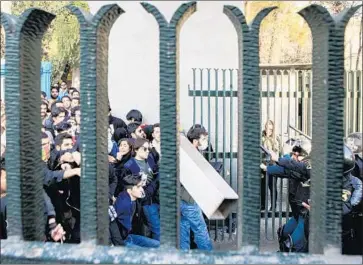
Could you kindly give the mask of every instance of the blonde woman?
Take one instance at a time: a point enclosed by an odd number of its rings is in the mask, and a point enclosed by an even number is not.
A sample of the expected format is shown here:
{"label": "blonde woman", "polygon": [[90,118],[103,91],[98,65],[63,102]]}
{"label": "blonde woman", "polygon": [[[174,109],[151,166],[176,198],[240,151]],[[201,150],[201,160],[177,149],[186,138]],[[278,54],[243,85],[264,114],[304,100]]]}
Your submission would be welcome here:
{"label": "blonde woman", "polygon": [[[270,150],[278,154],[279,154],[281,149],[280,145],[280,141],[278,137],[276,136],[275,131],[275,126],[273,121],[272,120],[268,120],[265,124],[264,129],[262,132],[262,145],[269,150]],[[267,176],[265,171],[261,171],[261,210],[265,210],[266,188],[265,190],[266,182],[266,178],[268,177],[268,185],[270,193],[271,202],[271,206],[270,211],[272,210],[273,206],[273,204],[276,210],[277,194],[277,185],[275,180],[271,177]],[[275,196],[273,196],[273,188],[275,191]],[[263,160],[265,160],[265,157],[263,157]],[[266,164],[266,161],[262,162]],[[273,198],[274,200],[274,204],[273,203]]]}

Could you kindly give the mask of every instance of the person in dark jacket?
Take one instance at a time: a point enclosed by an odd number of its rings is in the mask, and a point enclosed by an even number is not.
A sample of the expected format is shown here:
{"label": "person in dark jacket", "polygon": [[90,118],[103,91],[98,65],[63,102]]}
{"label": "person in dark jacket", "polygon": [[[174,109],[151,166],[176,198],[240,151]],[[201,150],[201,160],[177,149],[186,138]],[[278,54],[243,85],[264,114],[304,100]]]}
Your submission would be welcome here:
{"label": "person in dark jacket", "polygon": [[[56,212],[56,217],[57,223],[61,223],[67,233],[67,237],[66,241],[72,242],[74,243],[79,242],[79,223],[77,220],[79,209],[79,185],[72,189],[68,184],[71,179],[77,179],[79,184],[79,178],[76,177],[80,175],[80,167],[72,168],[69,163],[60,164],[55,168],[49,170],[48,161],[50,157],[50,145],[48,135],[43,132],[42,136],[42,151],[44,179],[43,185],[55,208]],[[72,142],[71,137],[66,134],[62,134],[56,137],[56,146],[61,151],[66,151],[63,149],[70,147]],[[66,153],[63,155],[67,156],[67,161],[73,161],[77,164],[76,159],[80,163],[80,156],[74,156],[70,153]],[[72,212],[71,205],[76,209]],[[75,229],[76,224],[78,227]],[[76,192],[78,187],[78,193]],[[72,198],[70,195],[72,192]]]}
{"label": "person in dark jacket", "polygon": [[309,156],[311,149],[311,142],[307,140],[300,140],[295,143],[296,145],[292,148],[293,158],[289,157],[288,155],[281,158],[274,152],[270,149],[271,160],[277,163],[275,165],[266,166],[261,163],[261,168],[267,172],[266,176],[280,177],[289,179],[289,201],[292,211],[293,217],[291,217],[287,224],[280,228],[278,232],[280,247],[281,251],[307,252],[307,243],[304,232],[305,217],[307,212],[302,203],[303,201],[307,203],[308,197],[300,196],[299,191],[306,191],[303,187],[309,186],[311,166]]}
{"label": "person in dark jacket", "polygon": [[[153,180],[157,178],[159,174],[158,170],[158,166],[155,164],[155,160],[149,156],[150,148],[149,142],[145,139],[136,139],[134,145],[135,157],[133,157],[128,161],[124,165],[125,170],[130,170],[134,175],[142,174],[145,185],[147,188]],[[141,201],[143,210],[149,230],[151,231],[151,237],[156,240],[160,241],[160,208],[158,194],[158,190],[155,190],[154,194],[145,198]]]}
{"label": "person in dark jacket", "polygon": [[111,108],[109,105],[109,117],[108,115],[109,121],[109,125],[111,126],[112,124],[112,135],[116,130],[118,128],[125,128],[125,130],[127,126],[126,124],[122,119],[115,117],[111,114]]}
{"label": "person in dark jacket", "polygon": [[116,162],[114,165],[115,175],[117,179],[117,186],[114,195],[116,198],[122,190],[124,190],[123,183],[123,179],[125,175],[125,172],[124,167],[125,163],[131,159],[133,155],[133,147],[129,139],[125,138],[119,141],[119,151],[117,154]]}
{"label": "person in dark jacket", "polygon": [[[355,166],[351,173],[351,175],[357,178],[363,183],[363,147],[362,149],[363,141],[363,132],[355,132],[350,134],[349,134],[345,140],[345,142],[347,145],[353,152],[355,156]],[[363,246],[363,225],[362,227],[363,219],[363,200],[361,200],[359,204],[353,207],[352,212],[352,227],[354,231],[354,239],[351,245],[352,246],[350,249],[349,254],[362,255],[363,251],[362,244]],[[357,180],[354,181],[357,182]]]}
{"label": "person in dark jacket", "polygon": [[[44,218],[47,220],[45,230],[45,237],[47,241],[51,241],[55,242],[60,241],[65,239],[65,232],[61,224],[57,224],[55,218],[56,214],[52,202],[47,194],[43,189],[44,209]],[[7,221],[6,210],[7,206],[6,193],[6,175],[5,164],[2,164],[1,167],[0,181],[1,181],[0,185],[1,189],[0,194],[1,201],[0,202],[1,209],[0,214],[0,239],[7,239]]]}
{"label": "person in dark jacket", "polygon": [[141,125],[143,121],[143,116],[139,110],[134,109],[130,110],[127,114],[126,117],[128,123],[135,123],[139,125]]}
{"label": "person in dark jacket", "polygon": [[[152,197],[158,187],[158,177],[151,182],[143,189],[144,183],[141,174],[134,174],[130,172],[123,180],[123,184],[126,189],[120,193],[116,200],[114,207],[116,218],[111,222],[110,231],[112,228],[111,235],[111,240],[114,245],[125,245],[129,247],[137,246],[142,247],[156,248],[160,246],[160,242],[143,236],[132,234],[132,220],[136,210],[136,201],[139,199],[146,199]],[[119,232],[118,234],[117,231],[116,226]]]}

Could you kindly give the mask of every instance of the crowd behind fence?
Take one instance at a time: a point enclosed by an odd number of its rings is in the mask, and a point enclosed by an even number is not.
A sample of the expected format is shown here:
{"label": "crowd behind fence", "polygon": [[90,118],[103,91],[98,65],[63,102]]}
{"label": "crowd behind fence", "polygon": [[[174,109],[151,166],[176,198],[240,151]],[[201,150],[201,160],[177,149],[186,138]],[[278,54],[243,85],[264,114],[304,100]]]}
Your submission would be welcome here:
{"label": "crowd behind fence", "polygon": [[[9,199],[8,218],[10,225],[8,241],[2,242],[1,255],[8,261],[14,261],[34,259],[44,262],[56,259],[67,261],[97,261],[128,262],[131,255],[135,262],[164,262],[169,253],[162,248],[154,253],[160,253],[150,261],[150,253],[138,250],[112,251],[102,246],[107,240],[107,199],[102,197],[107,191],[107,176],[101,174],[107,170],[107,115],[108,111],[107,74],[107,40],[112,25],[124,11],[116,4],[103,6],[94,17],[73,6],[68,7],[79,20],[81,28],[81,100],[81,112],[81,131],[87,133],[81,141],[82,162],[81,193],[81,240],[94,246],[87,249],[87,256],[77,254],[78,247],[49,245],[26,240],[41,240],[43,227],[41,221],[42,207],[36,203],[43,199],[38,185],[42,183],[40,166],[41,156],[39,141],[24,143],[25,139],[39,137],[40,119],[31,119],[38,116],[39,87],[35,87],[29,80],[40,80],[40,60],[41,38],[55,15],[37,9],[29,9],[18,19],[2,13],[1,18],[6,33],[7,43],[5,54],[8,67],[14,74],[5,80],[8,124],[7,156],[11,157],[7,165]],[[320,148],[312,151],[312,165],[311,200],[320,203],[313,206],[310,217],[309,252],[323,255],[325,247],[341,249],[341,188],[344,128],[344,88],[340,85],[344,75],[344,29],[350,18],[359,7],[353,7],[333,19],[325,8],[312,4],[298,13],[309,23],[313,37],[313,61],[312,96],[314,108],[312,112],[312,144]],[[258,250],[260,239],[260,177],[255,174],[260,168],[261,115],[259,53],[258,37],[261,22],[275,7],[261,10],[251,25],[247,25],[243,14],[237,7],[225,6],[223,11],[235,26],[239,41],[239,61],[238,94],[238,127],[237,174],[242,177],[237,179],[237,191],[240,197],[237,212],[237,248],[253,246]],[[154,16],[160,27],[160,103],[161,153],[163,157],[160,166],[160,210],[161,244],[170,248],[179,247],[179,162],[177,116],[178,48],[177,37],[183,22],[196,11],[196,1],[181,5],[169,23],[153,4],[142,3],[143,7]],[[243,255],[231,256],[232,252],[203,254],[177,252],[177,261],[185,262],[192,258],[197,262],[219,262],[221,257],[226,262],[246,262]],[[279,262],[299,261],[300,255],[275,255]],[[255,262],[264,257],[254,251],[249,262]],[[327,260],[329,255],[308,257],[308,259]],[[33,255],[26,252],[33,248],[42,249]],[[300,124],[303,131],[308,130],[309,125]],[[335,162],[327,168],[328,160]],[[32,57],[27,53],[32,48]],[[228,145],[225,141],[223,152]]]}

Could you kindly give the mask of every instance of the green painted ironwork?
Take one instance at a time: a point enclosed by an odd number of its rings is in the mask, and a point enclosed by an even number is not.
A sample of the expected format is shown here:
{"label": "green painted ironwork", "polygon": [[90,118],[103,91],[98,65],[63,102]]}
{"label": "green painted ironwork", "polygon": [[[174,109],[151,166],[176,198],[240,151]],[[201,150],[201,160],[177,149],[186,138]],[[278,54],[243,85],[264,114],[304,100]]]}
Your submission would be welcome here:
{"label": "green painted ironwork", "polygon": [[260,179],[259,175],[260,153],[259,147],[260,141],[260,98],[259,83],[260,79],[259,70],[259,32],[261,21],[276,7],[266,8],[259,12],[250,25],[247,25],[245,17],[238,8],[231,6],[225,6],[223,11],[229,18],[237,31],[239,56],[239,70],[238,87],[239,92],[238,103],[239,108],[238,111],[238,169],[238,193],[240,197],[240,201],[238,209],[238,214],[237,247],[250,245],[259,248],[260,228],[260,212],[259,208],[260,200]]}
{"label": "green painted ironwork", "polygon": [[81,101],[81,125],[82,137],[80,138],[82,155],[81,172],[82,172],[81,181],[81,241],[97,241],[98,244],[108,244],[108,228],[109,222],[107,213],[108,205],[108,201],[107,196],[103,196],[108,193],[108,162],[107,141],[108,121],[107,117],[109,112],[108,105],[108,87],[107,83],[108,63],[108,39],[111,28],[115,21],[124,11],[116,4],[103,6],[93,17],[93,15],[75,6],[71,5],[66,7],[78,18],[80,26],[81,52],[80,72],[81,98],[86,99]]}
{"label": "green painted ironwork", "polygon": [[[81,26],[81,102],[82,120],[81,235],[82,243],[78,245],[47,243],[39,242],[44,228],[41,192],[42,184],[39,132],[40,122],[39,114],[40,68],[40,52],[42,35],[55,16],[38,9],[29,9],[17,18],[1,12],[1,21],[6,33],[6,60],[9,68],[14,74],[5,80],[7,111],[7,156],[12,158],[7,160],[9,239],[1,241],[1,262],[23,263],[28,262],[53,263],[207,263],[226,263],[230,264],[249,263],[320,263],[339,262],[360,263],[360,257],[344,257],[338,254],[321,255],[268,253],[264,254],[258,252],[260,231],[259,191],[260,181],[259,177],[260,109],[258,36],[261,20],[275,8],[263,9],[251,24],[247,25],[243,14],[237,7],[225,6],[224,11],[236,28],[239,44],[239,65],[238,98],[238,193],[240,197],[238,208],[238,251],[204,253],[200,251],[176,252],[179,242],[179,201],[178,98],[178,66],[177,62],[178,38],[182,24],[196,9],[196,2],[190,2],[179,7],[169,23],[152,4],[142,3],[143,7],[156,18],[159,24],[160,36],[160,123],[163,132],[161,149],[163,154],[160,172],[161,229],[162,247],[158,249],[111,248],[104,245],[108,237],[107,195],[107,117],[108,109],[107,76],[108,38],[111,27],[123,11],[117,4],[104,6],[93,16],[73,6],[68,7],[77,17]],[[311,252],[322,253],[323,247],[331,245],[337,248],[340,244],[341,183],[341,172],[343,124],[344,27],[357,8],[348,9],[335,19],[322,7],[312,5],[300,12],[312,29],[314,40],[313,86],[317,88],[313,95],[314,110],[313,145],[321,147],[322,153],[313,152],[314,165],[313,169],[312,200],[322,203],[313,206],[310,240]],[[326,168],[328,152],[330,160],[336,164],[330,168]],[[227,152],[221,156],[227,158]]]}
{"label": "green painted ironwork", "polygon": [[7,216],[9,225],[8,235],[26,240],[39,240],[43,238],[42,232],[45,226],[42,190],[43,185],[40,133],[41,123],[39,115],[40,90],[41,41],[45,31],[55,16],[39,9],[33,8],[27,10],[19,17],[12,16],[1,12],[1,23],[4,27],[6,35],[6,52],[5,56],[7,71],[13,74],[8,74],[5,80],[5,94],[7,117],[7,157],[12,158],[7,160],[7,194],[9,203]]}
{"label": "green painted ironwork", "polygon": [[179,136],[178,125],[179,121],[178,104],[178,86],[177,82],[178,74],[177,55],[178,49],[177,40],[183,23],[190,15],[196,11],[196,2],[189,2],[180,6],[174,14],[170,22],[167,22],[165,18],[156,7],[148,3],[141,3],[145,10],[153,15],[159,24],[159,40],[160,88],[160,126],[163,133],[161,135],[161,152],[163,155],[160,166],[160,212],[161,234],[161,244],[165,244],[171,246],[179,246],[179,206],[180,198],[179,155]]}
{"label": "green painted ironwork", "polygon": [[311,5],[298,12],[307,22],[312,32],[313,40],[313,84],[314,90],[312,102],[314,107],[312,118],[312,159],[311,198],[312,202],[320,202],[311,209],[309,247],[311,253],[324,253],[324,247],[332,246],[340,250],[341,244],[341,215],[342,207],[341,192],[343,165],[344,109],[344,87],[343,83],[344,73],[344,38],[345,28],[351,17],[361,6],[353,7],[345,10],[337,16],[332,17],[324,7],[316,5]]}

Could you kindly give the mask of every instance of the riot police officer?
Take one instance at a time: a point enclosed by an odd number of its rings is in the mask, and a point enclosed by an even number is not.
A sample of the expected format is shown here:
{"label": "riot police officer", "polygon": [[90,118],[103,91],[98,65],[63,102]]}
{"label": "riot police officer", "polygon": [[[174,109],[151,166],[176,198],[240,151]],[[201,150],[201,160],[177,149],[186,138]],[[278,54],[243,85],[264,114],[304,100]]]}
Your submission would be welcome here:
{"label": "riot police officer", "polygon": [[[356,156],[349,146],[345,145],[344,148],[344,163],[343,186],[342,196],[343,204],[342,231],[342,254],[362,254],[362,185],[362,181],[357,177],[353,175],[353,173],[357,167],[357,161]],[[356,152],[358,150],[353,148]]]}
{"label": "riot police officer", "polygon": [[355,158],[355,167],[352,171],[352,175],[353,175],[363,181],[363,148],[362,150],[363,133],[361,132],[355,132],[348,135],[345,140],[346,145],[351,149],[354,154]]}
{"label": "riot police officer", "polygon": [[[290,154],[286,154],[284,157],[280,158],[274,152],[270,152],[271,156],[271,160],[276,162],[276,165],[272,165],[265,167],[261,164],[261,168],[266,171],[268,177],[272,177],[289,178],[289,201],[292,211],[293,217],[282,227],[280,227],[278,232],[280,247],[280,251],[289,252],[307,252],[307,241],[305,237],[304,229],[306,220],[307,210],[302,206],[302,202],[308,202],[309,195],[310,177],[311,166],[309,156],[311,149],[311,141],[303,139],[293,140],[295,139],[290,139],[287,146]],[[286,145],[283,149],[286,150]]]}

